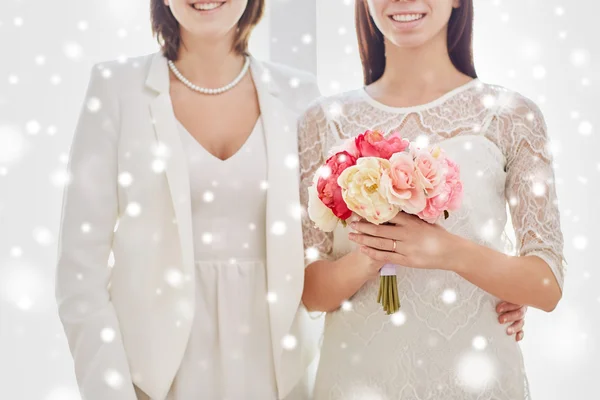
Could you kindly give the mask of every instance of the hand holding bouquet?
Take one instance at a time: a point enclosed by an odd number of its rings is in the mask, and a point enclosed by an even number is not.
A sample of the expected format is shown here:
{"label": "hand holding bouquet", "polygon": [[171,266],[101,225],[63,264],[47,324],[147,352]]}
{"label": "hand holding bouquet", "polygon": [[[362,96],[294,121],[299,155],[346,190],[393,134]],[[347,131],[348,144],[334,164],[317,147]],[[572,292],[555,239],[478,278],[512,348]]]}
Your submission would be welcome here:
{"label": "hand holding bouquet", "polygon": [[[374,224],[386,224],[400,212],[416,215],[428,223],[435,223],[443,216],[448,219],[449,212],[459,208],[462,198],[462,184],[458,165],[448,158],[440,148],[420,149],[394,133],[387,138],[379,131],[368,131],[355,138],[347,140],[342,146],[333,150],[331,156],[317,172],[309,189],[309,216],[318,229],[328,232],[333,231],[340,222],[345,226],[348,219],[354,214]],[[396,265],[387,264],[380,270],[380,286],[378,300],[388,315],[398,311],[400,307],[396,277]]]}

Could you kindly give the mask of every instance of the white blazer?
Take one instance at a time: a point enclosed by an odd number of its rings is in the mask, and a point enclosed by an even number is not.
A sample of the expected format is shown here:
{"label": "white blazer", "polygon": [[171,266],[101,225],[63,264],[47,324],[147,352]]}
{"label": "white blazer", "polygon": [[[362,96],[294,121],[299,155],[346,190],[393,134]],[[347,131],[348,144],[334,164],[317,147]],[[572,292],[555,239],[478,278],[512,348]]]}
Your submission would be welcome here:
{"label": "white blazer", "polygon": [[[169,69],[165,58],[159,52],[127,61],[98,64],[93,67],[85,104],[81,112],[70,151],[69,170],[71,178],[64,192],[58,249],[56,292],[60,315],[74,360],[76,376],[85,400],[136,400],[133,383],[155,400],[162,400],[166,397],[184,354],[194,317],[195,272],[188,170],[169,93]],[[282,399],[298,384],[316,354],[318,342],[318,322],[310,318],[301,303],[305,262],[299,214],[299,175],[297,163],[290,163],[290,156],[297,157],[297,118],[310,102],[319,96],[316,80],[309,74],[276,64],[260,62],[252,58],[251,71],[257,90],[265,131],[268,157],[267,234],[267,286],[273,300],[269,305],[275,369],[279,395]],[[288,334],[296,337],[297,347],[286,350],[281,342]],[[284,234],[273,234],[270,228],[275,224],[286,229]]]}

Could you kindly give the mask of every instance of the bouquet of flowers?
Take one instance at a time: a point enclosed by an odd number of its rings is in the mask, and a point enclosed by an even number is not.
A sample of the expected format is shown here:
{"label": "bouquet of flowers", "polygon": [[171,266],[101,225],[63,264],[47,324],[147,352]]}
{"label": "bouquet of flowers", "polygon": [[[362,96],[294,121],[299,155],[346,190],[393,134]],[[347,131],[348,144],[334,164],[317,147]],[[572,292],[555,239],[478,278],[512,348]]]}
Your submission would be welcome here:
{"label": "bouquet of flowers", "polygon": [[[416,215],[428,223],[437,223],[441,217],[448,218],[449,212],[460,208],[463,190],[459,167],[439,147],[420,149],[394,132],[386,138],[382,132],[369,130],[357,137],[344,142],[342,146],[332,149],[329,159],[319,169],[313,179],[313,184],[309,189],[308,213],[317,228],[326,232],[332,232],[340,222],[345,225],[351,217],[357,216],[374,224],[386,224],[400,212]],[[400,308],[395,265],[386,263],[380,271],[380,283],[378,301],[388,315],[397,312]]]}

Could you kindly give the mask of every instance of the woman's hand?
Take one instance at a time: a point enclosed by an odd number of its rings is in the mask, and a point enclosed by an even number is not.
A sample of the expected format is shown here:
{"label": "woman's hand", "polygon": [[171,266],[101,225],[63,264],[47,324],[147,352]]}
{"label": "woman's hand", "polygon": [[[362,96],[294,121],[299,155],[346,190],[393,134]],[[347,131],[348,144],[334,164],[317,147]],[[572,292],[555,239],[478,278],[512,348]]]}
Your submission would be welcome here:
{"label": "woman's hand", "polygon": [[364,221],[350,223],[352,228],[358,233],[349,233],[350,240],[362,246],[361,251],[375,261],[400,265],[413,268],[428,269],[450,269],[450,263],[454,262],[457,249],[464,239],[450,233],[441,226],[425,222],[416,216],[401,212],[390,221],[390,225],[377,225]]}
{"label": "woman's hand", "polygon": [[[427,223],[415,216],[400,212],[395,218],[390,221],[391,225],[375,225],[363,220],[351,223],[351,227],[357,232],[349,233],[350,240],[362,246],[360,251],[372,260],[371,269],[376,274],[384,263],[390,263],[414,268],[431,269],[450,269],[449,267],[456,259],[456,251],[464,239],[450,233],[440,226]],[[523,329],[525,313],[528,307],[503,301],[497,307],[498,319],[501,324],[509,324],[506,331],[509,336],[514,334],[517,341],[523,340],[524,334]]]}
{"label": "woman's hand", "polygon": [[509,324],[507,328],[507,334],[510,335],[516,334],[515,337],[516,341],[521,341],[524,337],[523,327],[525,322],[525,317],[528,307],[506,302],[502,302],[495,308],[499,315],[498,319],[501,324]]}

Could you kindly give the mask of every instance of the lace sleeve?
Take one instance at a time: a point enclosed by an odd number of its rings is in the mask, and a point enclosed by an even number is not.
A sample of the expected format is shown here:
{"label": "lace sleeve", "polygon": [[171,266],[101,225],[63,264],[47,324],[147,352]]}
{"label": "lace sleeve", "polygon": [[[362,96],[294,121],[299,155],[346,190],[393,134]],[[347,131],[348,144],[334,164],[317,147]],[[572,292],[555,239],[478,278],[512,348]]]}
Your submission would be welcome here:
{"label": "lace sleeve", "polygon": [[548,144],[546,124],[542,113],[533,102],[523,97],[518,96],[499,115],[500,137],[505,144],[507,178],[505,191],[517,240],[517,254],[521,256],[537,256],[546,262],[553,272],[562,291],[564,281],[565,267],[563,252],[563,236],[561,230],[552,159]]}
{"label": "lace sleeve", "polygon": [[312,184],[314,175],[319,167],[325,163],[324,139],[323,135],[327,128],[326,116],[318,101],[312,104],[299,119],[298,126],[299,159],[300,167],[300,199],[302,207],[302,225],[304,245],[307,263],[313,262],[317,259],[331,259],[333,248],[333,233],[326,233],[316,228],[308,215],[308,189]]}

